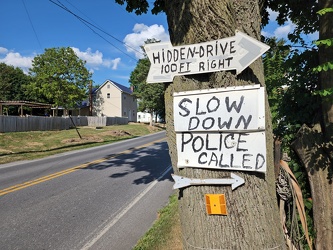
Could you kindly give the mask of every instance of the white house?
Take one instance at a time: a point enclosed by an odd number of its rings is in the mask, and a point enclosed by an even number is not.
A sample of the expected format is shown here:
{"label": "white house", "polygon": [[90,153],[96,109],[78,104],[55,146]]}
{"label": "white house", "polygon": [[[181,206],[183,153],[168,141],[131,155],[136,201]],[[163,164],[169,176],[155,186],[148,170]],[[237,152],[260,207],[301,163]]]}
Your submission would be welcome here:
{"label": "white house", "polygon": [[[151,114],[147,112],[137,112],[137,122],[148,123],[150,123],[151,119]],[[158,122],[159,123],[164,121],[158,114],[156,119],[156,115],[154,113],[153,117],[153,121],[156,122]]]}
{"label": "white house", "polygon": [[137,101],[133,94],[131,89],[120,84],[110,80],[106,80],[101,86],[93,91],[93,115],[96,116],[121,117],[128,117],[128,121],[137,122]]}

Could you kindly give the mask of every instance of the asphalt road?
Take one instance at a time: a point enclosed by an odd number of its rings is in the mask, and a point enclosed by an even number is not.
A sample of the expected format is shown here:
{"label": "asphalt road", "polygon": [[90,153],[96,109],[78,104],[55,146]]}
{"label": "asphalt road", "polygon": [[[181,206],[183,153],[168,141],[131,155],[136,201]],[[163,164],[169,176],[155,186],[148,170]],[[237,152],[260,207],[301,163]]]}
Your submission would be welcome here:
{"label": "asphalt road", "polygon": [[149,228],[157,217],[158,210],[167,204],[168,198],[173,192],[172,187],[170,159],[164,131],[155,134],[112,144],[58,155],[38,160],[12,163],[0,165],[0,249],[4,250],[17,249],[27,250],[50,249],[105,249],[126,250],[131,249]]}

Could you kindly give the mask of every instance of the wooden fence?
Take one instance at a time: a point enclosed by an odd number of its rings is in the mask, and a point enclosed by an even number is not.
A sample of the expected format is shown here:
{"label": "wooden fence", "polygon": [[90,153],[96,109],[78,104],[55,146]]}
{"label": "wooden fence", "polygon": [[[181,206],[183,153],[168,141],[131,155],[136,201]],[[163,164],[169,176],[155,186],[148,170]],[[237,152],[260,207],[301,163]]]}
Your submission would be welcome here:
{"label": "wooden fence", "polygon": [[62,130],[66,130],[71,128],[75,126],[79,126],[100,127],[114,125],[121,125],[128,124],[128,117],[89,117],[83,116],[61,117],[50,117],[30,116],[26,117],[10,116],[0,116],[0,133],[9,132],[39,131]]}

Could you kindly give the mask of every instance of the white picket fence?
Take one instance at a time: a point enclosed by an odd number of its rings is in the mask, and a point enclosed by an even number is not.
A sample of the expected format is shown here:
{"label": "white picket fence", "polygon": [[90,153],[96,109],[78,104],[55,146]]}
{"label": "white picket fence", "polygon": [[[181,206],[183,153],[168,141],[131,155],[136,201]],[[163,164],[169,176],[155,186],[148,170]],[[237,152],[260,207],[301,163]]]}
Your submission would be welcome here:
{"label": "white picket fence", "polygon": [[61,117],[50,117],[30,116],[26,117],[10,116],[0,116],[0,133],[9,132],[39,131],[62,130],[66,130],[71,128],[75,126],[79,126],[100,127],[114,125],[123,125],[128,124],[128,117],[91,117],[83,116]]}

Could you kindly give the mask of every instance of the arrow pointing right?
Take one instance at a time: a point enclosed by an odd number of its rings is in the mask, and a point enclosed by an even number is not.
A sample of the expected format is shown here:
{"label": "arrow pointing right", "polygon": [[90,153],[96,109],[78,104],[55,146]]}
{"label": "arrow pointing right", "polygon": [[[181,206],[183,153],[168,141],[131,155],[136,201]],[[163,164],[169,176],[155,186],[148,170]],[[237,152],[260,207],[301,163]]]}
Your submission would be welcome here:
{"label": "arrow pointing right", "polygon": [[235,174],[231,173],[231,179],[193,179],[185,177],[172,174],[172,178],[174,179],[175,183],[173,187],[173,189],[175,189],[187,187],[193,185],[231,185],[232,189],[233,190],[237,188],[239,186],[245,183],[244,179]]}
{"label": "arrow pointing right", "polygon": [[174,76],[179,75],[184,75],[205,73],[226,70],[236,70],[237,74],[241,73],[242,71],[269,49],[269,46],[241,32],[236,32],[235,36],[225,38],[217,40],[196,44],[189,45],[173,46],[170,42],[166,43],[155,43],[144,45],[145,51],[151,63],[151,66],[147,78],[147,83],[166,82],[172,82]]}

